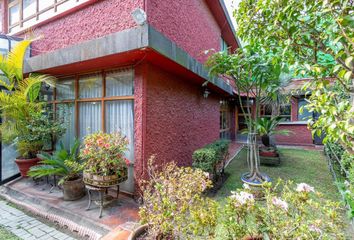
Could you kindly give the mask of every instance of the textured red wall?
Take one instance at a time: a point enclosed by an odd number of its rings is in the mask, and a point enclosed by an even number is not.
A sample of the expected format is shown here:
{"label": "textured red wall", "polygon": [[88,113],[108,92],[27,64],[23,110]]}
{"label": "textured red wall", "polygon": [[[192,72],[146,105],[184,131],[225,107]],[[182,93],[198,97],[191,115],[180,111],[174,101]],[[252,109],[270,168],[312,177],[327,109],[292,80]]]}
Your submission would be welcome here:
{"label": "textured red wall", "polygon": [[187,52],[193,57],[202,62],[206,61],[206,57],[203,51],[213,48],[219,51],[220,47],[221,35],[220,29],[204,0],[148,0],[147,9],[148,21],[151,25],[170,39]]}
{"label": "textured red wall", "polygon": [[219,98],[216,94],[212,94],[206,99],[203,98],[200,85],[192,83],[186,79],[184,79],[166,72],[150,64],[148,71],[148,75],[146,87],[146,124],[145,122],[146,134],[144,137],[144,161],[146,162],[151,155],[156,154],[156,162],[163,163],[174,161],[181,165],[190,165],[192,162],[192,155],[193,151],[219,138]]}
{"label": "textured red wall", "polygon": [[290,103],[291,101],[291,121],[298,121],[298,99],[294,97],[292,97]]}
{"label": "textured red wall", "polygon": [[137,7],[144,8],[144,0],[102,0],[91,4],[82,9],[78,10],[58,19],[34,28],[34,31],[37,36],[42,36],[42,39],[33,43],[32,46],[34,51],[34,55],[46,52],[51,51],[84,41],[101,37],[106,35],[112,33],[137,26],[136,25],[131,16],[131,12]]}
{"label": "textured red wall", "polygon": [[307,128],[307,124],[285,124],[283,125],[279,125],[277,129],[277,130],[281,130],[284,129],[292,131],[293,133],[288,136],[278,135],[274,136],[277,144],[296,145],[312,145],[313,141],[311,131]]}

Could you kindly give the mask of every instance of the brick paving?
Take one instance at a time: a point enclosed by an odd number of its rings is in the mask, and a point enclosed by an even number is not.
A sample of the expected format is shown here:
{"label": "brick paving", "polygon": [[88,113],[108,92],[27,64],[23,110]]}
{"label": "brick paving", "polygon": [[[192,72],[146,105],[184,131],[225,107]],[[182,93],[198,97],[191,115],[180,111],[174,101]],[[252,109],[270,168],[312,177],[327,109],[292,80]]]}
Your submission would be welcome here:
{"label": "brick paving", "polygon": [[66,234],[61,232],[56,229],[45,224],[17,209],[8,205],[5,201],[0,201],[0,225],[20,238],[26,240],[33,240],[31,239],[40,240],[74,240],[74,238]]}

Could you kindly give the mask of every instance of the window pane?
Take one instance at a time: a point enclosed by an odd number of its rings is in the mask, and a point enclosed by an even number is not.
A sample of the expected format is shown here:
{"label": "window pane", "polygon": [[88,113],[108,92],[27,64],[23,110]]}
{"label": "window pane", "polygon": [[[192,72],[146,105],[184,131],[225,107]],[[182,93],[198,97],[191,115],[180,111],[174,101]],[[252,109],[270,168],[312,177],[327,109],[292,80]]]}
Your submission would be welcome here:
{"label": "window pane", "polygon": [[281,106],[280,109],[280,115],[291,115],[291,106],[289,105],[283,105],[285,106]]}
{"label": "window pane", "polygon": [[102,75],[100,74],[92,74],[90,75],[86,75],[80,76],[79,85],[79,98],[93,98],[102,97]]}
{"label": "window pane", "polygon": [[3,49],[4,49],[8,50],[9,48],[9,43],[8,39],[0,38],[0,48]]}
{"label": "window pane", "polygon": [[299,112],[300,108],[307,105],[307,101],[304,99],[302,99],[298,101],[298,121],[306,121],[310,119],[311,117],[312,119],[312,112],[309,112],[307,108],[305,106],[303,109],[302,113]]}
{"label": "window pane", "polygon": [[134,79],[133,72],[132,68],[127,70],[108,72],[106,75],[106,96],[128,96],[133,95],[134,89]]}
{"label": "window pane", "polygon": [[10,6],[9,13],[9,24],[12,25],[18,22],[19,22],[19,4],[15,5],[11,7]]}
{"label": "window pane", "polygon": [[34,15],[36,12],[36,0],[23,0],[23,19],[25,19],[30,16]]}
{"label": "window pane", "polygon": [[129,141],[129,150],[126,155],[127,158],[132,161],[134,160],[134,113],[133,100],[122,100],[118,101],[106,101],[105,104],[106,110],[105,116],[106,132],[111,133],[117,131],[119,131],[127,137]]}
{"label": "window pane", "polygon": [[40,11],[54,5],[54,0],[39,0],[39,11]]}
{"label": "window pane", "polygon": [[56,99],[59,100],[67,100],[74,99],[75,97],[75,81],[72,79],[67,79],[65,80],[59,80],[57,84],[56,85]]}
{"label": "window pane", "polygon": [[[128,151],[127,151],[125,156],[132,162],[134,162],[134,113],[133,100],[126,100],[122,101],[109,101],[105,102],[106,112],[105,114],[106,132],[111,133],[117,131],[119,131],[127,137],[129,141]],[[131,164],[128,169],[128,180],[121,184],[121,188],[126,191],[130,192],[134,192],[134,168]]]}
{"label": "window pane", "polygon": [[41,88],[41,92],[40,99],[42,101],[52,101],[54,100],[53,96],[54,88],[51,86],[45,83],[43,83]]}
{"label": "window pane", "polygon": [[59,141],[62,141],[66,149],[69,149],[72,144],[74,143],[75,137],[75,112],[74,103],[70,103],[66,104],[57,104],[57,108],[56,110],[58,120],[65,122],[66,132],[63,136]]}
{"label": "window pane", "polygon": [[1,148],[1,152],[2,156],[1,161],[2,178],[0,180],[4,180],[18,173],[18,169],[15,163],[15,159],[18,155],[16,148],[14,143],[10,144],[6,144],[2,143]]}
{"label": "window pane", "polygon": [[101,130],[101,122],[102,118],[101,113],[101,102],[81,102],[83,103],[79,103],[79,137],[81,141],[86,135],[97,132]]}

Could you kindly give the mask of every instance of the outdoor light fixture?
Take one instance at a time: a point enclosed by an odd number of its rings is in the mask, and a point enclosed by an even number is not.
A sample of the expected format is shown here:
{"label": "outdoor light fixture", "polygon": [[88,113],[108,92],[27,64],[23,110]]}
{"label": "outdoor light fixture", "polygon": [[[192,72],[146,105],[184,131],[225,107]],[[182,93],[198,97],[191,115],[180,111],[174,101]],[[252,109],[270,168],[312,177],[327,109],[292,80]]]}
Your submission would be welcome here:
{"label": "outdoor light fixture", "polygon": [[147,15],[146,15],[145,11],[140,8],[138,8],[133,11],[132,12],[131,14],[135,22],[139,25],[141,25],[141,26],[145,24],[147,19]]}
{"label": "outdoor light fixture", "polygon": [[206,87],[203,92],[203,96],[206,100],[207,99],[210,93],[211,93]]}

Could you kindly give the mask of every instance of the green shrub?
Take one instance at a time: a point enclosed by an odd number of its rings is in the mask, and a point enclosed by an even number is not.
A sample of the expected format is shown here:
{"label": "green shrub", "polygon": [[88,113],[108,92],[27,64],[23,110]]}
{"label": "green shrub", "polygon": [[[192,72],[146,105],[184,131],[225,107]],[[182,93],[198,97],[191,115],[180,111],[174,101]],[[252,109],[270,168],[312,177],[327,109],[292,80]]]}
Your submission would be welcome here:
{"label": "green shrub", "polygon": [[207,188],[211,187],[211,182],[207,177],[204,172],[199,169],[193,169],[189,167],[177,167],[175,163],[169,163],[163,167],[160,172],[158,166],[153,165],[154,156],[149,160],[148,169],[150,181],[141,181],[143,203],[140,208],[139,212],[141,223],[148,224],[148,237],[145,239],[169,239],[209,239],[213,239],[217,223],[217,204],[214,200],[203,197],[203,193]]}
{"label": "green shrub", "polygon": [[206,172],[213,173],[215,173],[215,165],[221,161],[225,160],[228,154],[228,150],[230,141],[228,140],[218,140],[200,149],[197,149],[193,154],[192,159],[193,157],[193,166],[194,168],[198,168]]}
{"label": "green shrub", "polygon": [[218,155],[216,151],[214,149],[208,148],[201,148],[203,149],[199,149],[194,152],[192,158],[193,158],[193,162],[192,166],[195,168],[198,168],[206,172],[210,172],[214,171],[214,166],[218,159]]}

